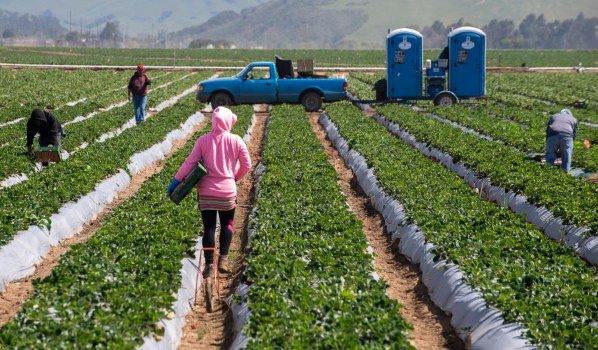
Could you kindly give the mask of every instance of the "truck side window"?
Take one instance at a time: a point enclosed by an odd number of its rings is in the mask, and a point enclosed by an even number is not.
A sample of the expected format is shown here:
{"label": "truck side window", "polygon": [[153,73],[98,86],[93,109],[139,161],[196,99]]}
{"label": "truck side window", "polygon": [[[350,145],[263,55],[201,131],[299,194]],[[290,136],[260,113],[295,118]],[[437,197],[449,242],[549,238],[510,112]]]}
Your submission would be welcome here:
{"label": "truck side window", "polygon": [[249,73],[248,71],[247,77],[248,79],[259,80],[266,79],[270,79],[270,68],[268,67],[254,67]]}

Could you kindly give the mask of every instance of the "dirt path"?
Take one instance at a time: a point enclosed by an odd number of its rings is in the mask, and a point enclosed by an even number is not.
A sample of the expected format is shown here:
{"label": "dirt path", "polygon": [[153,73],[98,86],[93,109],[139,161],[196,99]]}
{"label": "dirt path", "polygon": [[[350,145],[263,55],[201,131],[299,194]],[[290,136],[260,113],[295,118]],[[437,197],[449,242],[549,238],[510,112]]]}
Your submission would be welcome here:
{"label": "dirt path", "polygon": [[[233,318],[232,313],[225,302],[217,303],[214,312],[207,314],[202,294],[198,292],[198,300],[192,310],[186,317],[186,324],[183,330],[183,336],[179,349],[228,349],[234,339]],[[243,270],[244,270],[247,245],[246,232],[249,216],[254,198],[253,172],[238,183],[237,207],[235,211],[233,240],[230,247],[229,254],[230,266],[235,273],[230,276],[220,276],[220,295],[223,300],[227,300],[234,292],[238,285]],[[257,118],[248,147],[253,167],[258,163],[261,157],[262,140],[268,113],[261,112],[255,113]]]}
{"label": "dirt path", "polygon": [[310,113],[310,122],[330,161],[340,178],[339,182],[352,210],[363,223],[363,230],[370,245],[375,252],[375,266],[378,274],[388,284],[387,293],[390,298],[397,300],[405,307],[401,311],[401,315],[415,327],[410,335],[413,344],[419,349],[465,349],[464,345],[458,337],[450,324],[450,318],[433,304],[421,279],[421,274],[418,267],[396,252],[396,248],[385,231],[382,217],[373,207],[368,198],[361,190],[357,181],[351,170],[346,167],[343,159],[329,141],[324,130],[318,122],[320,113]]}
{"label": "dirt path", "polygon": [[27,300],[33,289],[32,282],[35,279],[40,279],[49,276],[53,269],[60,261],[62,255],[71,249],[74,245],[84,243],[92,237],[102,226],[107,218],[111,216],[114,209],[136,193],[147,179],[153,175],[161,171],[165,162],[172,154],[186,143],[194,133],[202,129],[205,125],[208,119],[209,115],[206,114],[206,119],[199,125],[194,128],[194,132],[187,138],[173,143],[173,149],[166,159],[152,164],[140,173],[132,177],[129,187],[122,192],[118,194],[117,198],[111,203],[98,215],[96,219],[84,225],[81,231],[70,238],[65,240],[55,247],[52,247],[49,253],[36,268],[34,274],[21,280],[14,282],[8,284],[5,291],[0,294],[0,327],[9,322],[20,309],[23,303]]}

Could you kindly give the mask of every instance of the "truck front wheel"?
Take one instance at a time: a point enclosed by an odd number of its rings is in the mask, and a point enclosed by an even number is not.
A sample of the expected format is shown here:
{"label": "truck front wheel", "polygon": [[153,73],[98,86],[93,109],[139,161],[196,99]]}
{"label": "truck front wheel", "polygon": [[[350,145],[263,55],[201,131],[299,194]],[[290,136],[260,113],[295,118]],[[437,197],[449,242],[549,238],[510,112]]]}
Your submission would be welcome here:
{"label": "truck front wheel", "polygon": [[322,99],[320,95],[318,93],[314,92],[307,92],[301,99],[301,103],[304,107],[307,112],[313,112],[317,111],[321,108],[322,104]]}
{"label": "truck front wheel", "polygon": [[232,105],[232,100],[230,96],[226,93],[220,92],[221,93],[217,93],[212,97],[210,102],[211,104],[212,109],[215,109],[220,106],[228,106]]}

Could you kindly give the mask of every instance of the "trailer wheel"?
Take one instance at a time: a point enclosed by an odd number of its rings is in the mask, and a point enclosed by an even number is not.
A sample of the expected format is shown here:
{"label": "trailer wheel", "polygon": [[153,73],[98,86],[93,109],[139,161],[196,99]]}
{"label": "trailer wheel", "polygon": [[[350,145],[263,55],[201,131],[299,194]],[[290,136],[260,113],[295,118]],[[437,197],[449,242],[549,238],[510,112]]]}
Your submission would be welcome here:
{"label": "trailer wheel", "polygon": [[434,101],[433,102],[435,106],[449,106],[455,104],[457,101],[455,95],[449,92],[444,91],[439,93],[434,97]]}
{"label": "trailer wheel", "polygon": [[211,104],[212,109],[215,109],[220,106],[228,106],[232,105],[232,100],[230,96],[228,94],[223,92],[218,92],[220,93],[217,93],[212,97],[210,102]]}
{"label": "trailer wheel", "polygon": [[314,92],[307,92],[301,99],[301,103],[304,107],[307,112],[313,112],[317,111],[321,108],[322,104],[322,99],[320,95],[318,93]]}

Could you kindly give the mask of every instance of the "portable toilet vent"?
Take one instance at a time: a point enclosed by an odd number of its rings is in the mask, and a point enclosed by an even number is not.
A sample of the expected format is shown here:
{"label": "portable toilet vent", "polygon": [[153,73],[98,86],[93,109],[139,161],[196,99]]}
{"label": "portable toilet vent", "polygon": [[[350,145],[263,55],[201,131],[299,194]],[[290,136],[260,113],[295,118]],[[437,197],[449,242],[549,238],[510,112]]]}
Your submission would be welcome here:
{"label": "portable toilet vent", "polygon": [[485,95],[485,54],[486,48],[485,37],[485,33],[477,28],[469,27],[460,27],[450,32],[448,37],[449,57],[449,67],[448,71],[449,79],[449,90],[453,92],[459,98],[477,97]]}
{"label": "portable toilet vent", "polygon": [[401,28],[390,32],[387,36],[387,93],[388,99],[418,97],[422,97],[422,71],[423,49],[423,38],[421,34],[414,30],[406,28]]}

